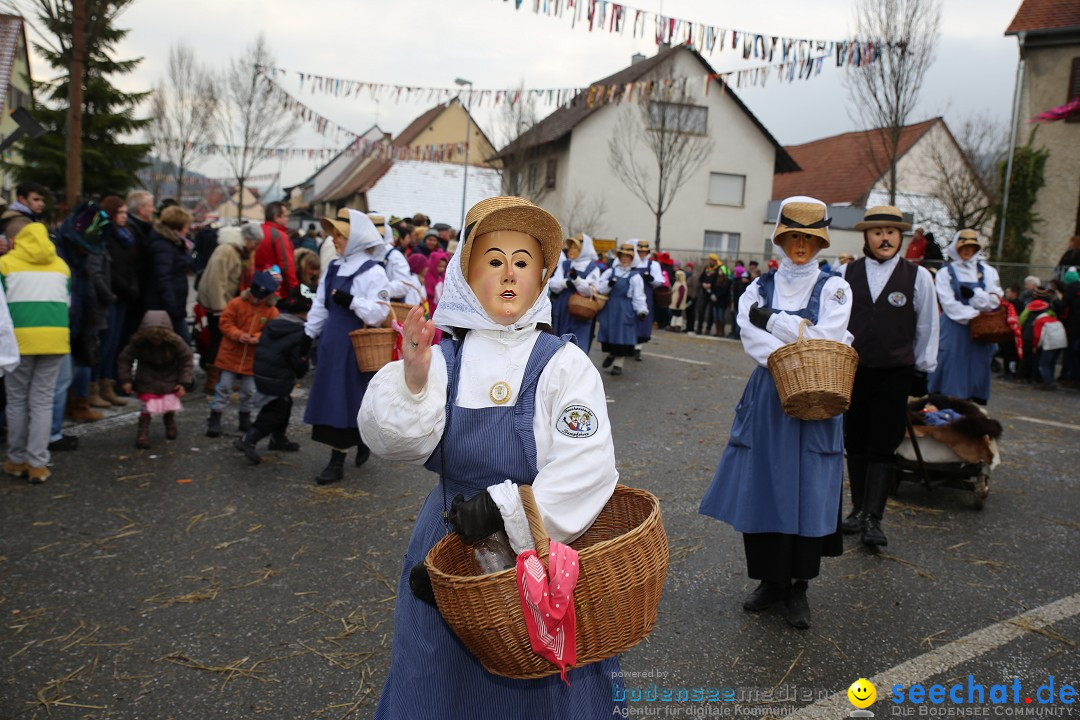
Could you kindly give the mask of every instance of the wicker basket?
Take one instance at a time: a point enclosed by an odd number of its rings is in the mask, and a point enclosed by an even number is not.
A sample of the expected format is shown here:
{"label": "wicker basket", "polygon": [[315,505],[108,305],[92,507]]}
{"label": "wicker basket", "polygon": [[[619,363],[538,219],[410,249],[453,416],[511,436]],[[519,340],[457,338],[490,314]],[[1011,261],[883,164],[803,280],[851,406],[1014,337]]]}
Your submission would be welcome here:
{"label": "wicker basket", "polygon": [[837,341],[804,338],[804,330],[810,323],[805,318],[800,324],[798,340],[774,351],[768,358],[768,368],[777,388],[783,410],[789,415],[801,420],[824,420],[845,412],[849,408],[855,373],[858,365],[858,353],[850,346]]}
{"label": "wicker basket", "polygon": [[393,360],[394,347],[398,333],[390,327],[393,312],[389,312],[382,327],[368,327],[352,331],[349,333],[360,372],[365,373],[376,372]]}
{"label": "wicker basket", "polygon": [[992,312],[982,312],[970,320],[969,325],[970,338],[975,342],[986,343],[1013,342],[1013,333],[1008,323],[1007,309],[1000,307]]}
{"label": "wicker basket", "polygon": [[[646,491],[619,485],[591,527],[570,545],[580,553],[580,574],[574,597],[577,626],[575,667],[597,662],[629,649],[646,637],[654,627],[668,563],[668,546],[657,497]],[[490,673],[526,680],[559,673],[558,667],[532,651],[517,588],[515,568],[479,577],[475,573],[471,549],[452,532],[437,543],[425,559],[440,612],[455,633]],[[547,565],[548,540],[529,485],[519,488],[539,557]]]}
{"label": "wicker basket", "polygon": [[576,319],[584,321],[592,320],[606,304],[608,296],[595,292],[591,297],[586,297],[574,291],[568,299],[568,314]]}
{"label": "wicker basket", "polygon": [[404,323],[409,313],[415,305],[399,302],[391,302],[390,304],[392,311],[394,317],[398,323]]}

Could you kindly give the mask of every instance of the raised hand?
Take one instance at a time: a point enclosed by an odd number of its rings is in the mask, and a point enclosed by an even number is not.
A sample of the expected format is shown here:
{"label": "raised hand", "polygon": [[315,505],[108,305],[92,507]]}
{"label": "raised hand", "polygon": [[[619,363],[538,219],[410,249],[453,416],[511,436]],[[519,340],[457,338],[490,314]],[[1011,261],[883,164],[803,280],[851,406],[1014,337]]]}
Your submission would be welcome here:
{"label": "raised hand", "polygon": [[412,393],[417,394],[426,387],[431,357],[431,342],[435,334],[436,329],[433,322],[425,319],[422,308],[417,306],[410,311],[403,325],[402,331],[403,337],[402,352],[406,385]]}

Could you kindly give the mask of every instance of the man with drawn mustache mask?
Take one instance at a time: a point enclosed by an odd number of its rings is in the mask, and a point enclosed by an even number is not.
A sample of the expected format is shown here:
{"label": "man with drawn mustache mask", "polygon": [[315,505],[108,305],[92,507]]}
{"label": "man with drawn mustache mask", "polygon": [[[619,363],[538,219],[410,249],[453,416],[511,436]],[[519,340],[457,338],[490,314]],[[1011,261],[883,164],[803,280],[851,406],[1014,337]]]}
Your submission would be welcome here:
{"label": "man with drawn mustache mask", "polygon": [[938,316],[933,278],[928,271],[899,256],[903,231],[911,229],[899,209],[888,205],[868,208],[862,221],[853,227],[864,232],[864,257],[840,267],[840,271],[851,287],[852,308],[849,326],[859,358],[850,407],[844,417],[844,436],[853,509],[841,523],[844,534],[860,533],[862,543],[873,548],[889,544],[880,526],[895,468],[894,453],[905,433],[908,396],[923,397],[927,392],[927,375],[936,368],[938,349]]}

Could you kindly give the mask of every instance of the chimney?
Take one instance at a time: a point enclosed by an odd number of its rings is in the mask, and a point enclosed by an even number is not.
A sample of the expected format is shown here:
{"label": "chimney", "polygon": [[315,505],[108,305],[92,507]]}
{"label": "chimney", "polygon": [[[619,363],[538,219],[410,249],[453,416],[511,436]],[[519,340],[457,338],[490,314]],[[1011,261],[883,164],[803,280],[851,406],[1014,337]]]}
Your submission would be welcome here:
{"label": "chimney", "polygon": [[631,59],[631,65],[635,65],[645,60],[646,56],[640,53],[635,53]]}

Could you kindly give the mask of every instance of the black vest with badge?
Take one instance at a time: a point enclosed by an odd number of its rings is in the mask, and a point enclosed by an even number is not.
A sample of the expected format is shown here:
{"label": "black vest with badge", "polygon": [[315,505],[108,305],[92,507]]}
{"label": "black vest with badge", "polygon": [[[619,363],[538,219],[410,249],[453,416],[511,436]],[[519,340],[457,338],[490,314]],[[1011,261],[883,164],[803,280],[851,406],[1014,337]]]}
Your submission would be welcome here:
{"label": "black vest with badge", "polygon": [[852,290],[852,307],[848,329],[854,336],[853,346],[858,353],[860,365],[873,368],[889,368],[915,365],[914,349],[916,330],[916,313],[914,305],[914,293],[918,267],[904,258],[899,259],[875,303],[871,297],[866,268],[869,259],[863,257],[849,264],[844,276]]}

